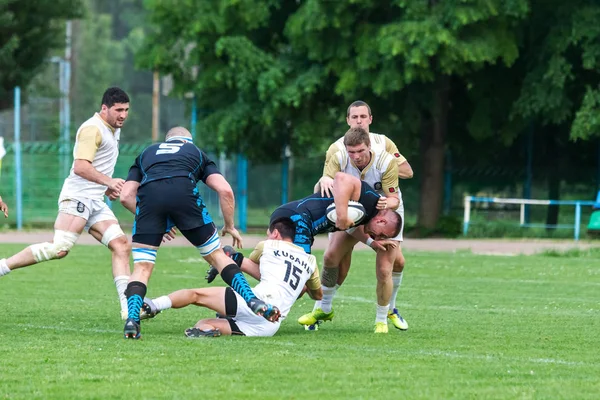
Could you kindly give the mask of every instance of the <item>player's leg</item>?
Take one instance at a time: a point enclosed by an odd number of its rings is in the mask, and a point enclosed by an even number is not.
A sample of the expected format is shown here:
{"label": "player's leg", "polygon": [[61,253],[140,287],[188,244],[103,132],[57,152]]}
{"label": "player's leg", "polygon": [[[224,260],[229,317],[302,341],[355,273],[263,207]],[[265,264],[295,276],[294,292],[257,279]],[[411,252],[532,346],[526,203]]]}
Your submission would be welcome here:
{"label": "player's leg", "polygon": [[375,333],[387,333],[387,319],[393,285],[392,282],[392,271],[394,262],[396,258],[396,248],[389,248],[385,251],[378,251],[376,257],[376,270],[377,284],[376,288],[377,298],[377,309],[375,323]]}
{"label": "player's leg", "polygon": [[[245,258],[241,252],[237,252],[232,246],[228,245],[222,247],[223,252],[237,264],[241,269],[245,273],[251,276],[257,280],[260,280],[260,269],[259,265],[255,262],[248,258]],[[219,272],[214,266],[210,265],[205,278],[209,284],[213,282],[216,277],[219,276]]]}
{"label": "player's leg", "polygon": [[211,288],[183,289],[173,292],[168,295],[159,297],[151,300],[155,306],[155,311],[161,311],[172,308],[177,309],[186,307],[190,305],[194,305],[211,309],[222,315],[226,315],[227,311],[225,305],[225,287],[215,287]]}
{"label": "player's leg", "polygon": [[226,335],[259,336],[264,337],[272,336],[279,330],[280,322],[272,323],[256,315],[245,303],[241,296],[229,288],[225,288],[224,295],[221,299],[224,299],[225,314],[220,314],[226,316],[213,319],[205,319],[198,322],[195,327],[186,330],[186,336],[191,337],[200,337]]}
{"label": "player's leg", "polygon": [[[228,257],[221,248],[218,230],[212,222],[192,229],[186,230],[180,229],[181,233],[198,249],[201,255],[207,262],[218,270],[223,280],[239,294],[253,311],[258,315],[263,316],[270,321],[276,321],[280,314],[277,308],[265,303],[254,294],[238,264]],[[175,220],[175,222],[179,227],[179,221]]]}
{"label": "player's leg", "polygon": [[339,272],[339,265],[346,255],[352,251],[352,249],[357,242],[355,238],[345,232],[335,232],[329,235],[329,244],[324,256],[323,269],[321,277],[321,281],[323,292],[323,296],[322,301],[316,301],[312,312],[301,316],[298,320],[299,323],[306,326],[311,326],[317,323],[317,321],[327,321],[333,319],[334,313],[332,306],[333,299],[338,288],[337,283]]}
{"label": "player's leg", "polygon": [[351,250],[342,258],[339,264],[338,272],[337,285],[338,287],[341,286],[347,277],[350,267],[351,267],[352,253],[353,250]]}
{"label": "player's leg", "polygon": [[402,317],[398,311],[396,305],[396,298],[402,282],[404,266],[405,266],[405,258],[402,251],[401,245],[403,241],[404,213],[404,208],[402,203],[396,211],[402,218],[402,226],[398,235],[394,239],[398,241],[398,246],[396,250],[396,258],[394,262],[392,274],[392,294],[390,300],[388,315],[389,321],[393,324],[395,328],[402,330],[407,330],[408,326],[407,322]]}
{"label": "player's leg", "polygon": [[396,258],[394,262],[392,274],[392,293],[388,313],[388,318],[395,328],[402,330],[408,330],[408,325],[407,323],[400,314],[396,306],[396,300],[398,292],[402,282],[405,259],[399,242],[396,252]]}
{"label": "player's leg", "polygon": [[162,239],[162,234],[153,235],[147,234],[145,235],[134,235],[132,246],[132,251],[134,263],[133,271],[125,291],[125,295],[127,299],[128,314],[124,329],[124,338],[135,339],[141,338],[140,320],[140,313],[147,291],[147,287],[155,262],[158,248]]}
{"label": "player's leg", "polygon": [[89,232],[93,237],[107,247],[111,252],[113,277],[117,292],[121,308],[121,315],[122,319],[127,319],[128,313],[127,300],[125,293],[131,272],[129,262],[131,251],[131,244],[121,228],[112,211],[105,203],[98,202],[94,206],[94,212],[90,218],[89,223],[90,227]]}
{"label": "player's leg", "polygon": [[138,193],[139,199],[134,223],[132,241],[133,270],[125,292],[128,308],[128,318],[124,327],[124,338],[136,339],[140,338],[140,311],[147,292],[147,286],[154,267],[158,250],[167,227],[167,215],[161,211],[163,206],[157,202],[152,201],[152,191],[148,189],[148,193]]}
{"label": "player's leg", "polygon": [[38,263],[65,257],[74,245],[83,231],[89,216],[89,208],[80,202],[71,200],[64,200],[59,206],[59,212],[54,225],[54,236],[52,242],[47,242],[31,245],[14,255],[5,259],[0,259],[0,276],[6,275],[12,270],[29,266]]}

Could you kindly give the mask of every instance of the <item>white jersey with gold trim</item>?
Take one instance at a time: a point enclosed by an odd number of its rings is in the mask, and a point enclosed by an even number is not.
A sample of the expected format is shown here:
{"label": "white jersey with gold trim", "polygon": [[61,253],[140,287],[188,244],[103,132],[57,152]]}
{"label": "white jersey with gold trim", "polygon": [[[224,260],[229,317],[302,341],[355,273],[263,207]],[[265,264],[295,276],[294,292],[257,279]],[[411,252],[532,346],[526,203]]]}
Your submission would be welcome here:
{"label": "white jersey with gold trim", "polygon": [[[97,127],[101,136],[101,140],[91,165],[99,172],[112,178],[119,153],[118,147],[120,136],[120,129],[116,129],[113,133],[105,124],[101,118],[97,113],[81,125],[77,132],[76,140],[73,152],[74,159],[76,157],[78,142],[77,138],[82,129],[90,126]],[[90,181],[79,176],[74,173],[74,160],[69,174],[65,180],[59,198],[59,203],[65,199],[76,198],[82,198],[98,200],[103,200],[107,187]]]}
{"label": "white jersey with gold trim", "polygon": [[259,264],[261,277],[260,281],[253,289],[254,293],[262,300],[279,308],[283,319],[287,315],[307,282],[317,267],[316,257],[306,253],[302,248],[289,242],[278,240],[266,240],[264,244]]}

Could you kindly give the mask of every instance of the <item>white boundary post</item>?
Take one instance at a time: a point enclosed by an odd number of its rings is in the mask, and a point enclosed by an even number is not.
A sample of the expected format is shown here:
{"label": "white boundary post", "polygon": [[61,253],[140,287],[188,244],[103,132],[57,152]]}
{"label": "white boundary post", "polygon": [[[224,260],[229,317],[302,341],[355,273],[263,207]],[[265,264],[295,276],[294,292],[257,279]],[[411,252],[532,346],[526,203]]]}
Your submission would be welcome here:
{"label": "white boundary post", "polygon": [[470,217],[470,212],[471,196],[465,196],[464,201],[464,210],[463,231],[463,235],[467,236]]}

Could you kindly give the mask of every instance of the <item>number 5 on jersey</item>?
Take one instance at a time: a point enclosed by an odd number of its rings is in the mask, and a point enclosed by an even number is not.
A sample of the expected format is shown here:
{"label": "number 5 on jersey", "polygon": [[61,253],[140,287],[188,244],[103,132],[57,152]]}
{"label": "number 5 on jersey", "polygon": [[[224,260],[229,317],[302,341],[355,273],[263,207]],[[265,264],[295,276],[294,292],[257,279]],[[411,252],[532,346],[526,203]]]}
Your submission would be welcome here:
{"label": "number 5 on jersey", "polygon": [[185,143],[163,143],[159,145],[159,150],[156,151],[156,155],[165,154],[173,154],[178,152],[183,144]]}

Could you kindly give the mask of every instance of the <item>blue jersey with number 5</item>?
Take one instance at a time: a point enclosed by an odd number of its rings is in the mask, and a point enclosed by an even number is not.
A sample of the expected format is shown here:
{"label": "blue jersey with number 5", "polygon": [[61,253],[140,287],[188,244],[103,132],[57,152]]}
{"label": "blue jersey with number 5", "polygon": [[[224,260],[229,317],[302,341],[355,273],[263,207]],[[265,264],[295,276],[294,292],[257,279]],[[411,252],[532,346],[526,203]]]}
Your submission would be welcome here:
{"label": "blue jersey with number 5", "polygon": [[192,143],[179,140],[171,140],[166,142],[154,144],[148,147],[137,157],[128,174],[127,180],[140,182],[141,186],[150,182],[177,177],[186,177],[196,182],[201,181],[205,183],[208,176],[219,172],[215,164],[205,153]]}

